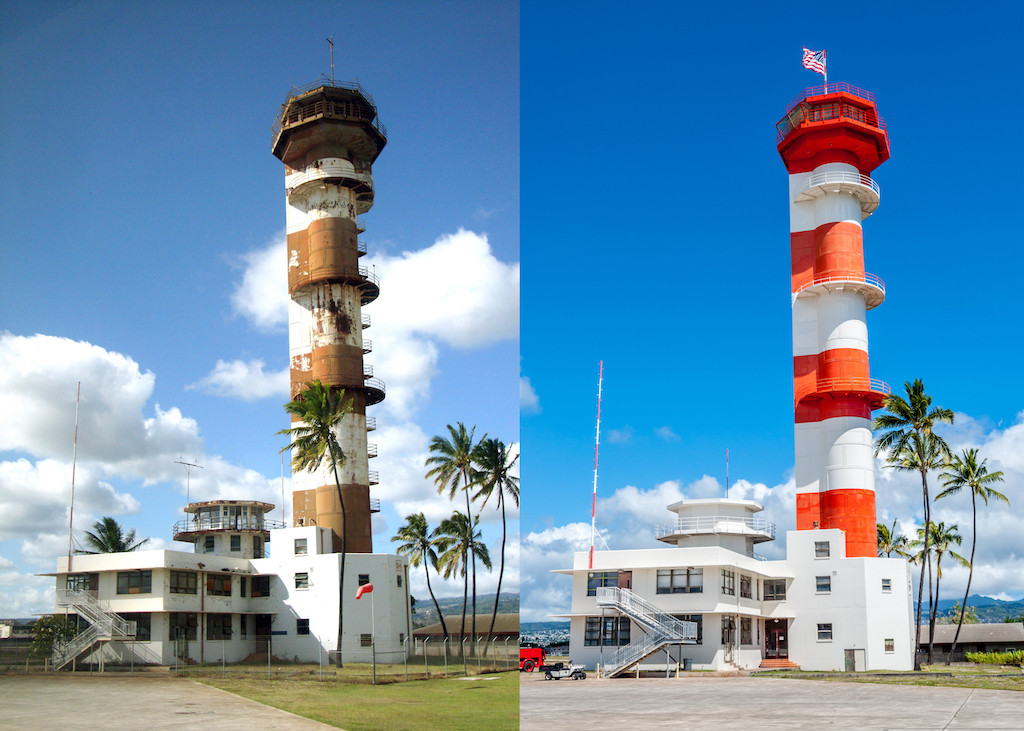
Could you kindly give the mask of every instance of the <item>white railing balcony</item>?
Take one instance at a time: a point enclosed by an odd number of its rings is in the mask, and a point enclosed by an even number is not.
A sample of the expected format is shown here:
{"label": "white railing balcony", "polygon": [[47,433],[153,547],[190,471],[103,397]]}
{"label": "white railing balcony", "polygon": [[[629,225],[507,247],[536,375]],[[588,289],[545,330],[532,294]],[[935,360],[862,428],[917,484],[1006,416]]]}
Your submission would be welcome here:
{"label": "white railing balcony", "polygon": [[853,171],[823,171],[814,173],[809,176],[796,197],[795,202],[809,202],[819,197],[829,194],[846,193],[852,195],[859,201],[862,213],[862,218],[866,218],[877,209],[880,202],[880,189],[877,183],[868,176]]}
{"label": "white railing balcony", "polygon": [[852,289],[859,292],[864,296],[866,309],[869,310],[881,304],[885,298],[885,283],[881,278],[873,274],[855,270],[829,270],[821,274],[798,281],[794,288],[794,297],[807,290],[823,290]]}
{"label": "white railing balcony", "polygon": [[367,432],[376,430],[377,426],[376,417],[366,417],[365,421],[366,423],[366,428]]}
{"label": "white railing balcony", "polygon": [[689,517],[680,517],[674,524],[656,527],[655,536],[660,540],[674,536],[710,534],[722,534],[748,536],[757,541],[774,540],[776,531],[775,524],[761,518],[730,516],[694,516]]}
{"label": "white railing balcony", "polygon": [[233,516],[211,515],[199,513],[189,519],[178,521],[172,526],[172,533],[176,535],[184,533],[208,531],[231,530],[244,530],[267,531],[273,529],[286,527],[284,523],[280,521],[268,519],[262,516]]}
{"label": "white railing balcony", "polygon": [[361,347],[364,354],[368,354],[368,353],[372,352],[372,340],[367,339],[363,339]]}
{"label": "white railing balcony", "polygon": [[367,329],[371,327],[371,315],[361,314],[361,324],[363,329]]}
{"label": "white railing balcony", "polygon": [[379,471],[370,470],[368,473],[368,483],[371,485],[379,485]]}

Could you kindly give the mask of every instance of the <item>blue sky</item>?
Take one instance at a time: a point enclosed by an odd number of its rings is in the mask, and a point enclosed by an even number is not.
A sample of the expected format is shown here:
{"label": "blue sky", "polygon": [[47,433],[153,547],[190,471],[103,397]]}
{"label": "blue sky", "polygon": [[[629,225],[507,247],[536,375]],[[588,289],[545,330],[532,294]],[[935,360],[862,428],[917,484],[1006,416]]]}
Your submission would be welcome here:
{"label": "blue sky", "polygon": [[[1016,121],[1021,105],[1012,94],[1020,64],[1017,49],[1024,12],[1010,5],[900,4],[871,9],[824,3],[784,9],[766,4],[645,4],[624,13],[621,3],[593,2],[583,14],[570,4],[523,4],[523,207],[522,366],[531,397],[523,415],[522,603],[524,621],[568,608],[569,581],[547,571],[570,565],[571,552],[589,545],[598,362],[605,360],[598,523],[612,548],[656,547],[651,527],[669,516],[663,506],[680,496],[716,496],[724,492],[726,448],[730,450],[730,477],[742,495],[761,500],[782,534],[793,526],[792,362],[787,174],[775,147],[775,125],[792,99],[823,77],[801,67],[801,46],[828,50],[829,82],[845,81],[873,92],[890,131],[892,157],[873,174],[883,191],[879,210],[864,222],[866,269],[886,281],[887,300],[868,315],[872,375],[897,388],[919,376],[938,404],[957,411],[957,424],[944,433],[955,448],[975,446],[1008,476],[1004,489],[1016,506],[985,519],[972,592],[1024,597],[1024,552],[1014,514],[1024,502],[1024,388],[1019,373],[1019,279],[1024,259],[1018,227],[1024,156]],[[920,519],[920,490],[910,478],[878,472],[878,519],[899,519],[901,530],[913,530]],[[940,519],[959,524],[969,542],[969,499],[940,502]],[[944,570],[944,597],[963,588],[966,572]]]}
{"label": "blue sky", "polygon": [[[459,419],[509,443],[518,443],[519,79],[518,4],[511,2],[214,3],[44,2],[0,5],[0,84],[8,112],[0,122],[0,152],[6,171],[0,186],[0,616],[20,616],[52,608],[52,581],[31,576],[52,567],[67,545],[67,511],[76,381],[83,385],[76,496],[76,532],[109,514],[154,540],[151,547],[172,546],[170,528],[184,503],[185,471],[175,459],[205,465],[192,475],[191,499],[250,496],[280,505],[280,455],[287,387],[283,233],[285,216],[283,165],[271,155],[271,127],[291,85],[304,85],[331,71],[326,35],[335,37],[335,78],[358,81],[374,96],[390,140],[374,168],[376,204],[365,216],[368,257],[382,279],[382,296],[369,308],[376,374],[388,384],[388,399],[374,410],[380,456],[370,466],[380,471],[383,512],[375,518],[375,550],[391,551],[388,540],[406,513],[423,509],[434,524],[450,506],[434,497],[421,469],[428,439]],[[493,543],[501,532],[490,506],[485,535]],[[440,593],[461,593],[454,583]]]}

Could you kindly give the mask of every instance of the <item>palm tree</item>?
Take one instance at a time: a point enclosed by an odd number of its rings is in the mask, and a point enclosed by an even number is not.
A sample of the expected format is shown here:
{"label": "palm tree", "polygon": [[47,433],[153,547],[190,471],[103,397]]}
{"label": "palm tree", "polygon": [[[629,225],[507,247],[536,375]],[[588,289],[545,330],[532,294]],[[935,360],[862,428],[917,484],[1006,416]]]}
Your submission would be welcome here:
{"label": "palm tree", "polygon": [[964,619],[964,615],[972,579],[977,535],[976,521],[977,509],[977,498],[981,498],[987,507],[989,498],[994,498],[1010,504],[1007,496],[988,486],[993,483],[1005,481],[1002,471],[988,472],[986,458],[978,462],[978,449],[963,450],[962,455],[954,455],[952,462],[940,476],[940,481],[945,489],[936,496],[936,500],[955,494],[965,487],[970,490],[972,502],[972,540],[969,564],[969,575],[964,597],[960,609],[956,632],[946,664],[950,664]]}
{"label": "palm tree", "polygon": [[894,551],[898,556],[905,557],[908,555],[907,550],[907,537],[903,534],[896,533],[896,527],[897,521],[895,518],[891,527],[881,523],[876,523],[878,547],[878,555],[880,556],[884,553],[888,558]]}
{"label": "palm tree", "polygon": [[406,524],[400,527],[396,535],[391,538],[391,542],[406,541],[396,549],[398,554],[408,557],[410,565],[417,567],[423,564],[425,569],[428,591],[437,610],[447,646],[449,635],[444,618],[431,586],[429,576],[429,570],[432,565],[438,571],[438,559],[435,549],[435,542],[431,537],[428,524],[425,515],[422,512],[406,516]]}
{"label": "palm tree", "polygon": [[474,475],[478,490],[472,499],[482,499],[481,510],[485,507],[489,499],[494,495],[502,516],[502,541],[501,546],[499,576],[491,622],[485,647],[485,654],[494,630],[503,575],[507,529],[505,504],[508,497],[519,507],[519,478],[511,474],[512,470],[519,458],[519,454],[512,455],[511,451],[499,439],[483,439],[472,454],[476,469]]}
{"label": "palm tree", "polygon": [[344,417],[351,410],[351,399],[346,400],[344,391],[326,386],[318,379],[306,384],[302,391],[283,407],[289,414],[300,421],[297,426],[277,432],[291,437],[292,442],[280,451],[293,450],[291,464],[294,471],[315,471],[320,467],[325,457],[329,457],[335,480],[343,527],[340,538],[341,558],[338,607],[337,667],[343,667],[342,656],[344,590],[344,580],[346,557],[346,545],[345,538],[346,514],[338,470],[346,458],[338,442],[335,432]]}
{"label": "palm tree", "polygon": [[131,529],[125,532],[121,525],[112,517],[106,516],[92,525],[93,531],[85,531],[85,541],[93,550],[84,550],[79,553],[86,554],[115,553],[135,551],[150,539],[146,538],[136,541],[136,529]]}
{"label": "palm tree", "polygon": [[[425,465],[431,468],[425,475],[434,479],[439,495],[447,489],[449,500],[454,500],[456,494],[461,489],[465,492],[467,521],[472,519],[470,500],[470,490],[473,480],[473,453],[476,446],[474,442],[475,426],[468,431],[462,422],[458,422],[456,427],[447,424],[449,438],[435,436],[431,441],[429,448],[432,456],[427,459]],[[475,636],[476,625],[475,560],[471,554],[468,562],[473,576],[472,631]]]}
{"label": "palm tree", "polygon": [[[930,549],[924,549],[925,541],[923,540],[925,531],[923,527],[918,529],[918,539],[910,544],[915,547],[922,547],[922,552],[916,557],[922,559],[927,557],[923,550],[929,550],[936,556],[936,574],[935,595],[930,605],[929,620],[929,646],[931,647],[935,630],[940,584],[942,575],[941,564],[943,556],[948,555],[957,563],[963,566],[968,566],[967,560],[953,550],[952,546],[961,544],[962,538],[958,532],[958,526],[954,524],[947,527],[943,521],[930,524]],[[931,662],[931,652],[929,652],[929,662]]]}
{"label": "palm tree", "polygon": [[[883,450],[888,450],[887,461],[899,468],[916,468],[921,476],[924,520],[925,526],[923,553],[927,560],[930,535],[930,502],[926,474],[933,464],[935,454],[949,455],[949,449],[944,440],[932,431],[936,423],[953,423],[954,415],[951,410],[932,406],[932,397],[926,394],[921,380],[916,378],[913,383],[905,382],[904,386],[907,398],[894,394],[887,397],[884,402],[885,412],[874,419],[873,430],[886,430],[878,439],[876,445],[876,456]],[[914,667],[919,670],[917,651],[920,645],[920,621],[924,575],[924,568],[922,564],[919,588],[914,655]],[[929,663],[932,655],[933,634],[929,638]],[[907,459],[916,454],[915,460]],[[929,577],[931,576],[929,560]]]}
{"label": "palm tree", "polygon": [[441,553],[438,558],[438,566],[443,572],[443,576],[447,579],[457,574],[462,576],[464,581],[464,594],[460,632],[460,642],[464,642],[469,578],[469,564],[477,559],[489,570],[491,566],[488,548],[481,542],[481,534],[477,527],[479,518],[472,519],[456,510],[450,518],[444,520],[432,534]]}

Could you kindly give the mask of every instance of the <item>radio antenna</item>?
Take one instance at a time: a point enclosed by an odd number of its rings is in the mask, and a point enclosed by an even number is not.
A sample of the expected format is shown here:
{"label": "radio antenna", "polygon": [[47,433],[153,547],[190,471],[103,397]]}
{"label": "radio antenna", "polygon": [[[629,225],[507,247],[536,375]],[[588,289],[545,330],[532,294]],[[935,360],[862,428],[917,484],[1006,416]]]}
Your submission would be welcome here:
{"label": "radio antenna", "polygon": [[603,360],[601,360],[599,367],[599,376],[597,406],[597,420],[595,442],[595,455],[593,481],[592,520],[592,536],[589,561],[589,568],[593,569],[593,563],[594,545],[596,533],[596,501],[598,478],[598,463],[600,432],[600,418],[601,396],[603,377]]}

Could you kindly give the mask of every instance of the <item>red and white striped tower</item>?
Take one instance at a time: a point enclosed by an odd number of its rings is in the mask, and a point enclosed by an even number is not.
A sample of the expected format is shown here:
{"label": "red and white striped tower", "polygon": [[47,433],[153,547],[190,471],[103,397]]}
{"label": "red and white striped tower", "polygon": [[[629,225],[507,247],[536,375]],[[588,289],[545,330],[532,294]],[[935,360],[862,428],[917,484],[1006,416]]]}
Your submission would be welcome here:
{"label": "red and white striped tower", "polygon": [[346,535],[346,552],[372,553],[370,485],[377,484],[376,473],[368,469],[368,458],[376,456],[376,446],[367,442],[367,432],[376,426],[366,415],[366,407],[384,400],[384,385],[362,361],[372,344],[362,336],[370,321],[360,309],[377,298],[380,289],[375,275],[357,262],[367,251],[357,237],[363,229],[357,216],[371,209],[374,196],[371,166],[386,143],[386,132],[379,122],[372,98],[358,85],[322,81],[291,91],[275,124],[273,152],[286,166],[288,286],[290,295],[289,324],[291,391],[293,398],[307,382],[317,379],[335,389],[343,389],[352,402],[351,412],[343,420],[336,435],[346,458],[339,472],[346,517],[343,521],[329,462],[316,472],[292,473],[293,519],[296,525],[315,525],[333,528],[334,551],[340,551],[340,536]]}
{"label": "red and white striped tower", "polygon": [[870,377],[866,312],[884,301],[884,282],[864,270],[862,223],[879,206],[879,189],[869,174],[889,157],[889,140],[871,93],[842,83],[809,88],[789,106],[785,117],[778,123],[778,149],[789,173],[794,364],[796,509],[798,530],[839,528],[845,532],[848,557],[876,556],[876,525],[871,411],[879,408],[890,387]]}

